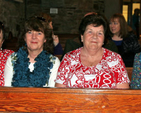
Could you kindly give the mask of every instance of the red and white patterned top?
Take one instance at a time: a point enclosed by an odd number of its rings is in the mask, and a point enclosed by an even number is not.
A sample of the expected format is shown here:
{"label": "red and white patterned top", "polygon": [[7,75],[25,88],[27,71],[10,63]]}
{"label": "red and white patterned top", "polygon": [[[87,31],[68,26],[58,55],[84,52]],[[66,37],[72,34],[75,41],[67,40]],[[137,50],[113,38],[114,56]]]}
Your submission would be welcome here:
{"label": "red and white patterned top", "polygon": [[5,49],[4,50],[0,50],[0,86],[4,86],[4,72],[5,66],[8,56],[9,56],[15,51]]}
{"label": "red and white patterned top", "polygon": [[130,81],[124,64],[122,59],[120,55],[107,49],[103,48],[104,52],[103,56],[100,62],[95,66],[85,66],[81,63],[80,56],[82,47],[66,54],[63,59],[58,70],[57,78],[56,79],[56,83],[58,83],[66,85],[66,87],[77,88],[115,88],[116,86],[116,84],[129,83]]}

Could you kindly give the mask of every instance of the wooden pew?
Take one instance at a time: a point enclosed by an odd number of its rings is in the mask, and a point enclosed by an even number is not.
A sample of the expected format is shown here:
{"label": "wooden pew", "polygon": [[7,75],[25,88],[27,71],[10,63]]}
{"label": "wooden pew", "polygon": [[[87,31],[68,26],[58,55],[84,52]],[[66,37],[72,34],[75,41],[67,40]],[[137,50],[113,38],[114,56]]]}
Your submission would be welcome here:
{"label": "wooden pew", "polygon": [[141,112],[141,90],[110,90],[87,89],[81,89],[53,88],[16,88],[0,87],[0,112],[50,112],[58,112],[89,113],[132,113]]}
{"label": "wooden pew", "polygon": [[59,40],[61,44],[63,49],[65,48],[66,40],[76,38],[74,37],[79,37],[79,34],[57,34],[59,38]]}
{"label": "wooden pew", "polygon": [[127,72],[130,80],[131,80],[132,75],[133,67],[126,67]]}

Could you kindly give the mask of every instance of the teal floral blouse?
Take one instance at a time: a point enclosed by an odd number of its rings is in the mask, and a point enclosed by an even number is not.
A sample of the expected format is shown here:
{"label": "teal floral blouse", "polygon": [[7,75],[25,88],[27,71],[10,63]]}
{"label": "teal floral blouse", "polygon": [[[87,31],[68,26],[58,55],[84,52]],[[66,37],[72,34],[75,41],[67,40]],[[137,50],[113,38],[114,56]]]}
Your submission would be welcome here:
{"label": "teal floral blouse", "polygon": [[131,81],[130,88],[133,89],[141,89],[141,53],[137,53],[135,56],[134,60],[133,71]]}

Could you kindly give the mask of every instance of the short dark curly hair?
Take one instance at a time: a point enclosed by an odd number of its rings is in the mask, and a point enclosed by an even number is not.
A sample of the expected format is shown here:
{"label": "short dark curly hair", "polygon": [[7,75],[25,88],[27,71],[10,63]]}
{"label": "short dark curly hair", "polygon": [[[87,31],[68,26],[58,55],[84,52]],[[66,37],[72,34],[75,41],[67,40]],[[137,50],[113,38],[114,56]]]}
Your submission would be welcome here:
{"label": "short dark curly hair", "polygon": [[50,29],[49,24],[44,21],[43,19],[36,16],[32,16],[34,17],[31,17],[25,22],[23,30],[19,38],[18,45],[20,47],[24,47],[24,49],[27,49],[25,40],[23,39],[25,39],[25,35],[27,32],[32,30],[37,31],[42,31],[40,32],[44,33],[46,41],[43,46],[43,50],[45,50],[49,53],[52,53],[53,55],[53,47],[54,49],[52,34],[52,29]]}
{"label": "short dark curly hair", "polygon": [[83,35],[85,31],[87,26],[91,24],[92,24],[96,27],[101,26],[99,25],[103,25],[105,34],[107,30],[107,21],[104,15],[103,15],[99,13],[94,13],[84,16],[81,22],[79,27],[79,31],[80,35]]}

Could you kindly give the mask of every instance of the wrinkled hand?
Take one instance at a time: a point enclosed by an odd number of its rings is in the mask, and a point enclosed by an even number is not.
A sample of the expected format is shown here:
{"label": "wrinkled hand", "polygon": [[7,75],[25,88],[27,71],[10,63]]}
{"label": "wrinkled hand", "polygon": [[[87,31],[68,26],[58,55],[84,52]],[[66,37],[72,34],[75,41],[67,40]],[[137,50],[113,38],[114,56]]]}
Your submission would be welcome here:
{"label": "wrinkled hand", "polygon": [[59,39],[57,35],[53,35],[52,38],[53,36],[53,42],[55,47],[59,42]]}

